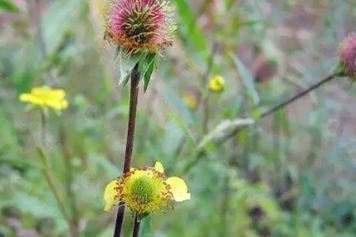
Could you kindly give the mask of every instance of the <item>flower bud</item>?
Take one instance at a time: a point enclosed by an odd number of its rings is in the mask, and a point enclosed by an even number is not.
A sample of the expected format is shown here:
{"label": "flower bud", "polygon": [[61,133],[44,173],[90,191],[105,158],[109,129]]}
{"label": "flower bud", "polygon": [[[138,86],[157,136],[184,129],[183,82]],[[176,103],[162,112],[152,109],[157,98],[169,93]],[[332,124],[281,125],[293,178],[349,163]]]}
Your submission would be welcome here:
{"label": "flower bud", "polygon": [[176,29],[176,25],[172,17],[173,15],[173,8],[164,0],[113,0],[109,6],[106,25],[105,39],[123,49],[126,57],[139,52],[153,53],[157,53],[161,50],[163,50],[172,45],[173,35]]}
{"label": "flower bud", "polygon": [[351,35],[342,43],[340,52],[339,57],[341,68],[341,72],[342,76],[348,76],[351,80],[356,81],[356,33],[355,33]]}

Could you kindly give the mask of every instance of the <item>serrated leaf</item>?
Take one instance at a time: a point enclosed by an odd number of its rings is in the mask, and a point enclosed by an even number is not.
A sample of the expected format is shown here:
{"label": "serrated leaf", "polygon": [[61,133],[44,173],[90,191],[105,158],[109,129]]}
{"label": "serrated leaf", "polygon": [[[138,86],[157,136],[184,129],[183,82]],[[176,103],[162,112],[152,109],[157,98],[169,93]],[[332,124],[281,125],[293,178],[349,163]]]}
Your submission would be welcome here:
{"label": "serrated leaf", "polygon": [[237,73],[241,76],[243,82],[247,90],[247,93],[248,95],[255,105],[259,104],[260,99],[254,83],[254,78],[245,66],[243,62],[235,55],[231,53],[230,52],[230,57],[231,57],[237,69]]}
{"label": "serrated leaf", "polygon": [[8,1],[2,0],[0,0],[0,9],[5,9],[3,10],[9,11],[14,13],[18,13],[19,12],[19,8],[12,3]]}

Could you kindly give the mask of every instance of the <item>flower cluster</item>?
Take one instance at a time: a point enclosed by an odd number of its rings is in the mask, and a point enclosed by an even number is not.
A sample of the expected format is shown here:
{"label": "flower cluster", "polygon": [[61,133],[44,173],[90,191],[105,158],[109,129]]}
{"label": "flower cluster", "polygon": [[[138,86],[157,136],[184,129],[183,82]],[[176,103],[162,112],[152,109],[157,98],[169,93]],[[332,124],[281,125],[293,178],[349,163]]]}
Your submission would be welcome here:
{"label": "flower cluster", "polygon": [[209,87],[210,91],[217,93],[218,93],[222,92],[226,90],[225,83],[225,81],[223,77],[219,76],[216,76],[212,78],[209,82]]}
{"label": "flower cluster", "polygon": [[60,89],[51,89],[50,87],[45,86],[41,87],[33,88],[30,93],[24,93],[20,95],[20,101],[29,103],[33,105],[42,107],[43,108],[51,108],[57,110],[63,110],[67,108],[68,107],[68,103],[66,99],[65,98],[65,91]]}
{"label": "flower cluster", "polygon": [[113,0],[109,6],[106,24],[105,38],[110,42],[124,49],[126,57],[141,51],[151,53],[157,53],[161,50],[171,46],[173,35],[176,29],[176,25],[172,17],[173,15],[173,8],[169,5],[167,1],[161,0]]}
{"label": "flower cluster", "polygon": [[173,200],[177,202],[181,202],[190,199],[190,193],[188,193],[188,189],[186,183],[181,179],[177,177],[171,177],[167,178],[164,174],[164,169],[162,163],[156,162],[155,167],[132,168],[130,172],[124,174],[116,180],[109,183],[106,187],[104,195],[104,200],[106,203],[104,210],[106,211],[110,211],[111,207],[117,205],[121,202],[125,203],[133,213],[140,215],[149,214],[156,210],[162,209],[167,206],[169,206],[169,202]]}
{"label": "flower cluster", "polygon": [[355,33],[350,36],[342,43],[340,53],[339,59],[341,63],[342,71],[344,75],[350,77],[351,80],[356,81],[356,33]]}

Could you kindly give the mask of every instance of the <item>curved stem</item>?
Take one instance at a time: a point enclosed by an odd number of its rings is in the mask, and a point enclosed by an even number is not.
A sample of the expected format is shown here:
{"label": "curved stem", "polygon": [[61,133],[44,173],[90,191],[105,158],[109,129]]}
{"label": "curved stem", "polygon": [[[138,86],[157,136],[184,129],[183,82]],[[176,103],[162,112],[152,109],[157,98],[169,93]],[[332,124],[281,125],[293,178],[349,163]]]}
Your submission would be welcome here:
{"label": "curved stem", "polygon": [[[255,119],[258,120],[264,118],[272,114],[296,101],[309,93],[314,90],[318,88],[324,84],[332,80],[338,76],[338,73],[335,73],[328,76],[317,83],[311,86],[307,89],[297,94],[291,98],[273,107],[267,111],[263,113],[257,118]],[[188,163],[186,167],[182,170],[186,173],[187,172],[198,163],[205,154],[205,151],[206,150],[202,149],[196,152],[195,158],[192,162]],[[235,137],[238,133],[247,127],[247,126],[243,127],[238,128],[227,135],[220,140],[215,143],[216,147],[222,144],[231,138]]]}
{"label": "curved stem", "polygon": [[[123,173],[126,173],[130,171],[132,155],[133,153],[134,140],[135,136],[136,119],[137,109],[138,97],[138,93],[139,89],[138,88],[139,79],[138,62],[134,67],[131,72],[131,81],[130,96],[129,119],[128,124],[127,137],[125,153],[125,158],[123,170]],[[119,209],[118,210],[115,224],[114,237],[120,237],[122,228],[125,210],[124,203],[120,203]]]}
{"label": "curved stem", "polygon": [[136,214],[135,220],[133,234],[132,236],[134,237],[138,237],[140,228],[140,221],[138,221],[138,217]]}

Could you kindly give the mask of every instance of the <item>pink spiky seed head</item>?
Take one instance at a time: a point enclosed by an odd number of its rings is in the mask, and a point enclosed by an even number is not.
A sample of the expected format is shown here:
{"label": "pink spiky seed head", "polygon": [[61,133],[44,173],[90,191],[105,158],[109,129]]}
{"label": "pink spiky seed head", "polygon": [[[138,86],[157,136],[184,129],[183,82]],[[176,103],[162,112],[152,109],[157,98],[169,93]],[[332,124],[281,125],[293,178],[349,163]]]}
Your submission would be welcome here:
{"label": "pink spiky seed head", "polygon": [[352,81],[356,81],[356,33],[353,33],[341,44],[339,58],[341,65],[342,74],[349,77]]}
{"label": "pink spiky seed head", "polygon": [[173,37],[177,27],[175,22],[173,19],[173,9],[166,0],[113,0],[109,5],[106,21],[106,29],[104,37],[107,40],[111,43],[116,45],[124,50],[124,56],[127,57],[133,54],[140,52],[157,53],[161,50],[163,50],[172,45]]}

